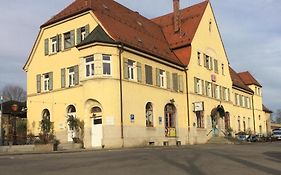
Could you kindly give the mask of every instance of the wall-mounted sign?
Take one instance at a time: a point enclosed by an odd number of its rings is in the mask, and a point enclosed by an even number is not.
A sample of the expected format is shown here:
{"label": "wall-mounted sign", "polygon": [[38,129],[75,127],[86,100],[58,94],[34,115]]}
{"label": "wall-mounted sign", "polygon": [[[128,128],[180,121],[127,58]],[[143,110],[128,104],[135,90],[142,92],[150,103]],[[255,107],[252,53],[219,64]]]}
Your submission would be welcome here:
{"label": "wall-mounted sign", "polygon": [[200,111],[204,111],[204,102],[195,102],[194,104],[193,102],[194,108],[194,112]]}
{"label": "wall-mounted sign", "polygon": [[135,115],[133,114],[131,114],[130,117],[131,122],[134,122],[135,120]]}
{"label": "wall-mounted sign", "polygon": [[111,117],[107,116],[106,119],[106,124],[109,125],[114,125],[114,117]]}
{"label": "wall-mounted sign", "polygon": [[159,125],[162,125],[162,117],[160,115],[159,120]]}
{"label": "wall-mounted sign", "polygon": [[216,76],[217,75],[212,74],[211,76],[211,80],[214,82],[216,82],[217,81]]}

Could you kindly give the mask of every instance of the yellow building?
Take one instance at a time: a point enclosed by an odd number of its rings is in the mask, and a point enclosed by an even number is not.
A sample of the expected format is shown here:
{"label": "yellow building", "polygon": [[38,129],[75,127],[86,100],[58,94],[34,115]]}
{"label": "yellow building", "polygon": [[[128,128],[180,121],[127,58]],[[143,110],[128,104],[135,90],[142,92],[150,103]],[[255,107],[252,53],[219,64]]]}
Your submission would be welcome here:
{"label": "yellow building", "polygon": [[[44,117],[54,122],[55,135],[62,143],[71,142],[74,135],[67,122],[68,116],[73,116],[85,122],[85,136],[84,140],[86,148],[97,147],[125,147],[150,145],[168,145],[205,143],[214,136],[224,136],[229,127],[233,129],[235,133],[241,131],[249,131],[266,134],[266,116],[262,109],[261,85],[248,73],[240,75],[230,68],[229,64],[210,2],[206,1],[184,9],[179,9],[179,0],[173,0],[174,12],[154,19],[150,20],[112,0],[76,0],[58,14],[41,26],[40,31],[30,55],[24,67],[27,73],[28,113],[29,131],[35,134],[39,132],[38,123]],[[250,75],[252,79],[248,80]]]}

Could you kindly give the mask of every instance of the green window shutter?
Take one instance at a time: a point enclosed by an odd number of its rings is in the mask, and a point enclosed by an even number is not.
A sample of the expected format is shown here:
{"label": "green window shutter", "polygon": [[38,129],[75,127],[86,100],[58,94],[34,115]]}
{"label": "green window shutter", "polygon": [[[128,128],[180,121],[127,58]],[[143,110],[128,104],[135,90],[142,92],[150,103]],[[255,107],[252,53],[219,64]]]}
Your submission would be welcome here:
{"label": "green window shutter", "polygon": [[153,81],[151,80],[153,80],[152,76],[153,78],[152,71],[152,67],[147,65],[145,65],[145,77],[146,81],[145,79],[146,84],[148,84],[153,85]]}
{"label": "green window shutter", "polygon": [[156,68],[156,86],[159,86],[160,88],[160,69]]}
{"label": "green window shutter", "polygon": [[67,69],[63,68],[61,70],[61,88],[65,88],[66,84],[66,80],[65,82],[66,79],[65,74],[66,70]]}
{"label": "green window shutter", "polygon": [[138,82],[142,82],[142,67],[141,63],[137,62],[137,76]]}
{"label": "green window shutter", "polygon": [[128,79],[128,59],[127,58],[123,58],[123,74],[124,78],[123,76],[124,79]]}
{"label": "green window shutter", "polygon": [[56,36],[57,46],[57,52],[61,51],[62,45],[62,35],[61,34]]}
{"label": "green window shutter", "polygon": [[209,82],[205,81],[205,91],[207,96],[211,95],[209,94],[208,93],[208,83]]}
{"label": "green window shutter", "polygon": [[44,44],[45,55],[46,57],[49,53],[49,39],[45,39]]}
{"label": "green window shutter", "polygon": [[77,36],[76,35],[77,40],[76,44],[78,45],[81,41],[81,28],[78,28],[76,32]]}
{"label": "green window shutter", "polygon": [[77,65],[75,66],[74,67],[74,84],[77,85],[79,84],[79,66]]}
{"label": "green window shutter", "polygon": [[223,89],[220,85],[220,99],[223,99]]}
{"label": "green window shutter", "polygon": [[170,89],[171,87],[170,74],[170,72],[166,71],[167,83],[167,89]]}
{"label": "green window shutter", "polygon": [[213,97],[215,97],[215,90],[214,86],[215,86],[212,82],[211,86],[212,90],[211,88],[212,96]]}
{"label": "green window shutter", "polygon": [[86,38],[89,34],[90,27],[88,23],[85,27],[86,36],[85,34]]}
{"label": "green window shutter", "polygon": [[53,89],[53,72],[50,72],[49,75],[49,91],[52,91]]}
{"label": "green window shutter", "polygon": [[173,82],[173,90],[177,92],[178,90],[178,77],[177,73],[173,73],[172,76],[173,81],[172,79]]}
{"label": "green window shutter", "polygon": [[37,93],[41,93],[41,74],[38,74],[36,77],[37,89]]}
{"label": "green window shutter", "polygon": [[204,67],[207,67],[207,56],[208,55],[204,54]]}
{"label": "green window shutter", "polygon": [[72,48],[75,44],[75,31],[73,30],[71,31],[70,32],[70,38],[71,46]]}
{"label": "green window shutter", "polygon": [[178,76],[179,84],[179,91],[182,92],[183,92],[183,76],[181,75]]}

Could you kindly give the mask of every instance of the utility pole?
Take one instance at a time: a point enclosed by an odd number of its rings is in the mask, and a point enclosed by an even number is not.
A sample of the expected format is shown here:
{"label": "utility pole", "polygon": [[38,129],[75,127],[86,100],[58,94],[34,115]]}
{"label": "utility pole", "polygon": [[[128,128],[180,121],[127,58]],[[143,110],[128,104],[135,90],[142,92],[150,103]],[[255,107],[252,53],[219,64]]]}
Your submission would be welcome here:
{"label": "utility pole", "polygon": [[3,135],[2,130],[2,122],[3,108],[3,96],[1,96],[0,99],[1,106],[0,119],[0,146],[4,145],[3,144],[3,138],[2,135],[3,137],[2,133]]}

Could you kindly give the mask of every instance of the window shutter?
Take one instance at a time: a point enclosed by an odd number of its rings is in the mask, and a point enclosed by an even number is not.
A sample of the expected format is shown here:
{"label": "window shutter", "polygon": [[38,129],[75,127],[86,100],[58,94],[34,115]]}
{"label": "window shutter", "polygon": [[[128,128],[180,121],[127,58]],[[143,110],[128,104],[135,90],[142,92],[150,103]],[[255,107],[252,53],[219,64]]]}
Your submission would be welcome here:
{"label": "window shutter", "polygon": [[212,93],[212,97],[215,97],[215,86],[212,82],[211,86],[212,90],[211,88]]}
{"label": "window shutter", "polygon": [[71,31],[70,32],[70,38],[71,46],[72,48],[75,44],[75,31],[73,30]]}
{"label": "window shutter", "polygon": [[160,88],[160,69],[156,68],[156,86],[159,86]]}
{"label": "window shutter", "polygon": [[123,76],[124,79],[128,79],[128,59],[127,58],[123,58],[123,74],[124,78]]}
{"label": "window shutter", "polygon": [[77,32],[77,37],[76,35],[77,40],[76,44],[78,45],[81,41],[81,28],[78,28],[76,32]]}
{"label": "window shutter", "polygon": [[170,74],[167,70],[166,72],[167,85],[167,89],[171,89],[171,83],[170,78]]}
{"label": "window shutter", "polygon": [[61,34],[56,36],[57,46],[57,52],[61,51],[61,47],[62,43],[61,45],[62,41],[62,35]]}
{"label": "window shutter", "polygon": [[194,77],[194,92],[197,93],[198,93],[197,90],[197,79],[198,78]]}
{"label": "window shutter", "polygon": [[173,79],[173,89],[174,91],[178,91],[178,77],[177,73],[173,73],[172,75]]}
{"label": "window shutter", "polygon": [[45,39],[44,44],[45,55],[46,57],[49,53],[49,39]]}
{"label": "window shutter", "polygon": [[66,84],[65,77],[65,70],[66,72],[65,68],[62,68],[61,71],[61,88],[65,88]]}
{"label": "window shutter", "polygon": [[39,73],[36,77],[37,87],[37,93],[40,93],[41,91],[41,76]]}
{"label": "window shutter", "polygon": [[53,89],[53,72],[50,72],[49,75],[49,90],[52,91]]}
{"label": "window shutter", "polygon": [[88,23],[85,27],[85,31],[86,33],[85,37],[87,37],[89,34],[89,27],[90,27]]}
{"label": "window shutter", "polygon": [[207,67],[207,57],[205,53],[204,56],[204,67]]}
{"label": "window shutter", "polygon": [[137,62],[137,78],[138,82],[142,82],[142,67],[141,63]]}
{"label": "window shutter", "polygon": [[183,92],[183,76],[181,75],[180,74],[178,78],[179,80],[179,91],[182,92]]}
{"label": "window shutter", "polygon": [[220,99],[223,99],[223,96],[224,92],[223,94],[223,89],[220,85]]}
{"label": "window shutter", "polygon": [[74,67],[74,84],[77,85],[79,84],[79,66],[77,65],[75,66]]}
{"label": "window shutter", "polygon": [[210,70],[213,70],[213,59],[214,58],[210,57]]}
{"label": "window shutter", "polygon": [[209,82],[205,81],[205,91],[207,96],[211,95],[209,94],[208,93],[208,83]]}

